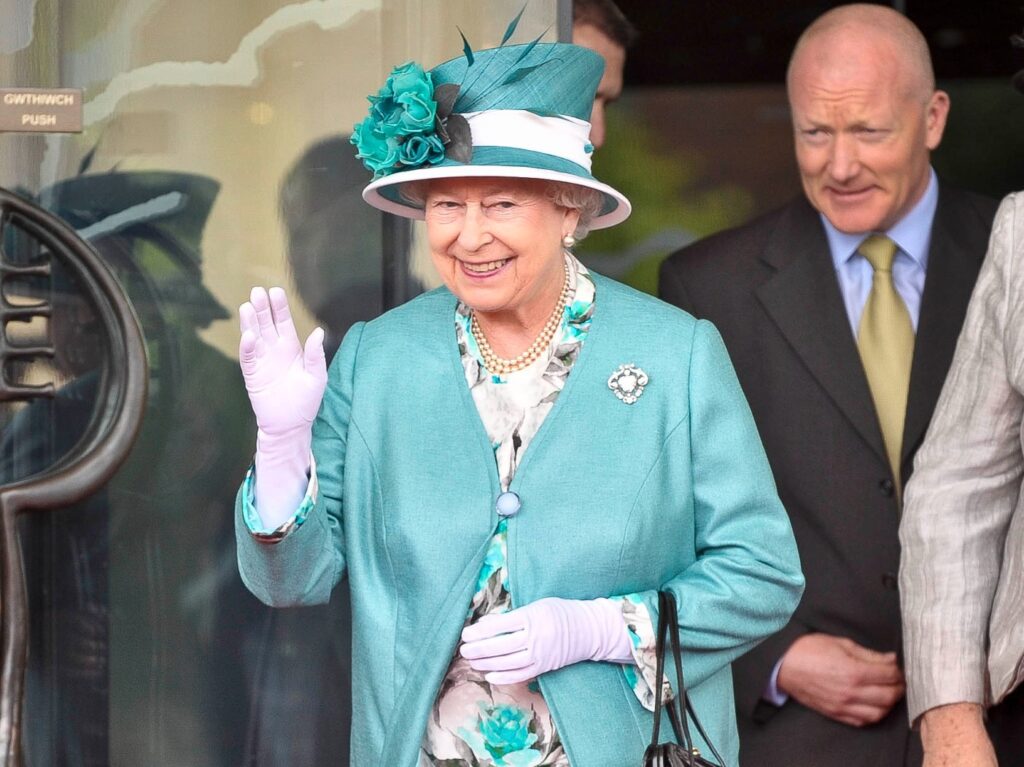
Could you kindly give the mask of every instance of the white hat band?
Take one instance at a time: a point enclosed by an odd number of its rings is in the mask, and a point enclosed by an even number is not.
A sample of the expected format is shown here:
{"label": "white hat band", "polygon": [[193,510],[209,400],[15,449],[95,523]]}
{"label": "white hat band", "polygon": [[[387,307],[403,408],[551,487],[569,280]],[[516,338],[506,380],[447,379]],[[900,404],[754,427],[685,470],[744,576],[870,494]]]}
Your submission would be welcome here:
{"label": "white hat band", "polygon": [[489,110],[481,112],[463,113],[470,126],[473,146],[496,146],[527,150],[560,157],[582,167],[589,172],[591,168],[591,153],[593,148],[589,140],[591,126],[589,122],[566,116],[552,117],[543,116],[524,110]]}

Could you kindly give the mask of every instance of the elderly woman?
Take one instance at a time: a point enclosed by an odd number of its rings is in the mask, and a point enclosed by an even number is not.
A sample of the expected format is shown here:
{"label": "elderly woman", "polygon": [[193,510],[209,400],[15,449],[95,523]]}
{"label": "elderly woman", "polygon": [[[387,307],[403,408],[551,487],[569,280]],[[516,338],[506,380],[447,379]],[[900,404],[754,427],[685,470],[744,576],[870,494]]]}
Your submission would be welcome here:
{"label": "elderly woman", "polygon": [[346,571],[351,581],[354,631],[352,753],[353,765],[560,765],[621,767],[640,763],[651,732],[658,589],[676,595],[688,687],[709,736],[732,766],[738,757],[729,662],[786,622],[803,589],[795,545],[752,419],[719,336],[711,325],[587,270],[569,251],[586,229],[614,225],[630,213],[625,197],[590,176],[587,114],[603,68],[599,55],[564,43],[482,50],[424,72],[411,63],[395,70],[353,138],[375,175],[363,198],[386,211],[425,218],[432,259],[445,286],[349,331],[328,375],[317,329],[301,348],[282,291],[257,289],[241,310],[241,362],[259,428],[256,462],[238,496],[239,567],[250,590],[270,605],[323,603]]}

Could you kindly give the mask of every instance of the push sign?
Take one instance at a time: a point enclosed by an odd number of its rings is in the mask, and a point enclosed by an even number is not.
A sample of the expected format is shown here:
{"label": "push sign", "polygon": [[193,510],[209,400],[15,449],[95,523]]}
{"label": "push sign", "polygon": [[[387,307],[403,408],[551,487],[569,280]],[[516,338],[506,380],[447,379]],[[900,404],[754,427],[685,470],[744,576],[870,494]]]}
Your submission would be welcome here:
{"label": "push sign", "polygon": [[0,132],[78,133],[82,131],[83,119],[82,89],[62,89],[0,88]]}

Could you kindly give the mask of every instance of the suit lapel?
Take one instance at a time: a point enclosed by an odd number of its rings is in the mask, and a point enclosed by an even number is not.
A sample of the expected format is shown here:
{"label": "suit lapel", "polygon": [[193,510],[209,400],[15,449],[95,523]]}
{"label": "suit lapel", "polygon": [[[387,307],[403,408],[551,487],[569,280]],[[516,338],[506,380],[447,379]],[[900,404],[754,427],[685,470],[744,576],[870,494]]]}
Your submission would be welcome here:
{"label": "suit lapel", "polygon": [[980,227],[968,225],[976,215],[971,211],[961,211],[955,200],[940,185],[940,195],[932,228],[928,265],[915,342],[902,452],[904,475],[908,475],[906,463],[923,439],[950,365],[987,239],[978,237]]}
{"label": "suit lapel", "polygon": [[850,327],[821,222],[813,208],[802,199],[786,208],[761,257],[776,273],[757,290],[758,298],[796,354],[868,446],[885,462],[885,449],[870,393]]}

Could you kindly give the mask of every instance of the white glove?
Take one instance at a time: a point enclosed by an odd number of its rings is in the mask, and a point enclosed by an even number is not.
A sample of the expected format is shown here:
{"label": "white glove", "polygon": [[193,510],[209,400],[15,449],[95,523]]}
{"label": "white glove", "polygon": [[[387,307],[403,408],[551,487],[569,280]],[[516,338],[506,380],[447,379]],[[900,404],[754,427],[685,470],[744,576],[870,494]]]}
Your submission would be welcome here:
{"label": "white glove", "polygon": [[276,286],[268,292],[260,286],[251,290],[250,301],[240,305],[239,314],[242,333],[239,348],[240,365],[258,428],[257,437],[255,499],[259,516],[268,529],[275,529],[293,516],[304,496],[308,481],[313,422],[319,409],[326,386],[327,376],[322,329],[316,328],[307,339],[304,348],[300,345],[284,291]]}
{"label": "white glove", "polygon": [[632,646],[620,605],[609,599],[580,600],[545,598],[509,612],[486,615],[463,630],[460,653],[476,671],[490,672],[484,675],[488,682],[498,685],[514,684],[532,679],[543,673],[585,660],[633,663]]}

